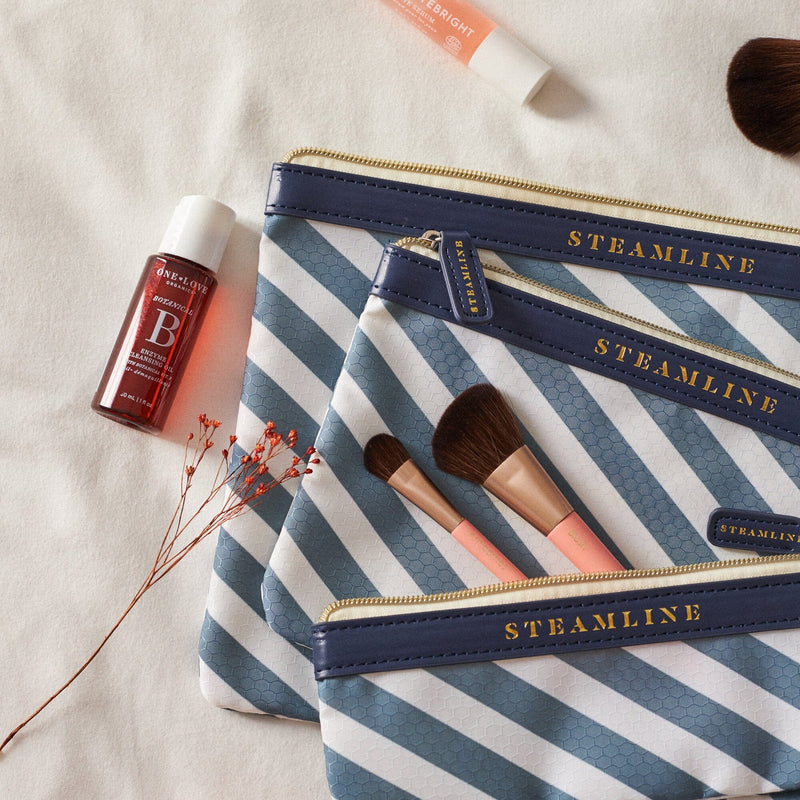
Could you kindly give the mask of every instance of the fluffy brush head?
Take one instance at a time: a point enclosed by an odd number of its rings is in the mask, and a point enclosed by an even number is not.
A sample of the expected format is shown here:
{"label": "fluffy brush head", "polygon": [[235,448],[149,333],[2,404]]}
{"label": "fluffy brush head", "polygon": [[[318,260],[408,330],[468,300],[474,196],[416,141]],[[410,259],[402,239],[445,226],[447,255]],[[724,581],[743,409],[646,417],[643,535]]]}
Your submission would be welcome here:
{"label": "fluffy brush head", "polygon": [[478,384],[466,390],[456,397],[444,412],[435,430],[432,441],[433,455],[438,467],[444,471],[474,483],[482,484],[494,469],[523,444],[521,433],[511,410],[500,392],[490,384]]}
{"label": "fluffy brush head", "polygon": [[758,38],[749,41],[738,50],[730,64],[727,76],[727,95],[734,121],[746,138],[758,146],[783,155],[792,155],[800,151],[800,41],[774,38]]}
{"label": "fluffy brush head", "polygon": [[409,460],[410,456],[404,445],[396,438],[388,434],[378,434],[370,439],[365,446],[363,456],[365,467],[369,472],[386,483],[402,464]]}

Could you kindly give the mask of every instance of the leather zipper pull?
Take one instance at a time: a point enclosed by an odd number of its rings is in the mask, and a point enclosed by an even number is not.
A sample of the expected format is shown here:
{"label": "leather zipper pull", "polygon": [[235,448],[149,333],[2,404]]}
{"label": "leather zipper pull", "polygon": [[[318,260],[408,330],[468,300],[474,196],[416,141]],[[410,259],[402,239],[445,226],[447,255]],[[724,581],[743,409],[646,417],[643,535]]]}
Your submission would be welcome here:
{"label": "leather zipper pull", "polygon": [[454,317],[460,323],[485,323],[491,320],[493,312],[483,271],[478,254],[468,234],[462,231],[443,231],[438,240],[438,253]]}

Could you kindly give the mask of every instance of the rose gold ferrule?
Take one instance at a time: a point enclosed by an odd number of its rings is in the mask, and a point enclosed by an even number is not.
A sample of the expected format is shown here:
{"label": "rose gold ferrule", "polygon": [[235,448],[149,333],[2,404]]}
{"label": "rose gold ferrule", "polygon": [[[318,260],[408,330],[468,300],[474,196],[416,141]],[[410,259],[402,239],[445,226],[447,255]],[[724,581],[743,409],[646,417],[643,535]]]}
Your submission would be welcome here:
{"label": "rose gold ferrule", "polygon": [[415,464],[413,460],[409,459],[402,464],[386,482],[390,486],[416,506],[426,513],[449,532],[453,531],[464,518],[449,502],[421,469]]}
{"label": "rose gold ferrule", "polygon": [[527,446],[523,445],[503,461],[486,479],[483,486],[546,535],[573,511],[572,507]]}

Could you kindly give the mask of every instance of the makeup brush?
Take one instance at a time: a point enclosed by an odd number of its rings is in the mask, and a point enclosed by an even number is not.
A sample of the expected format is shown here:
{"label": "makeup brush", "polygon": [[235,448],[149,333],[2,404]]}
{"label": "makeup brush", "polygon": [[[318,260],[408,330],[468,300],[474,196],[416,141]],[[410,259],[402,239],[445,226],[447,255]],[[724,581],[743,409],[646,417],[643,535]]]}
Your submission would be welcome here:
{"label": "makeup brush", "polygon": [[512,508],[541,532],[583,572],[617,571],[625,569],[583,521],[523,441],[521,432],[510,408],[499,391],[490,384],[479,384],[463,392],[448,406],[434,432],[432,443],[434,459],[443,471],[481,485]]}
{"label": "makeup brush", "polygon": [[749,41],[737,51],[729,65],[727,76],[727,89],[728,101],[734,121],[745,137],[758,146],[782,155],[792,155],[800,151],[800,41],[780,38],[757,38]]}
{"label": "makeup brush", "polygon": [[526,576],[451,505],[441,492],[411,458],[404,445],[396,438],[388,434],[378,434],[369,440],[364,449],[364,464],[367,470],[390,486],[442,526],[466,549],[503,582],[527,580]]}

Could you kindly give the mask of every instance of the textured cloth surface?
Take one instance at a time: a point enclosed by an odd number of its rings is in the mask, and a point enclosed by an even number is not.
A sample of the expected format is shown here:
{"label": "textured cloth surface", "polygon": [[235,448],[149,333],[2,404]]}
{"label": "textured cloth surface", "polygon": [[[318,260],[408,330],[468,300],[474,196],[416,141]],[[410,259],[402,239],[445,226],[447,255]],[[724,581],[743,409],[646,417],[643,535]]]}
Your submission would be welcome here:
{"label": "textured cloth surface", "polygon": [[[318,144],[356,153],[461,166],[703,211],[795,225],[800,162],[759,151],[740,135],[730,118],[724,92],[726,66],[737,48],[752,36],[800,37],[800,23],[794,2],[741,2],[732,15],[726,2],[609,2],[592,9],[576,0],[482,1],[481,6],[553,65],[557,73],[527,110],[515,106],[375,1],[223,3],[117,3],[3,0],[0,4],[0,257],[5,279],[0,316],[0,391],[2,395],[0,521],[1,685],[0,736],[27,715],[81,663],[125,606],[149,567],[176,498],[184,437],[200,411],[223,420],[225,435],[235,422],[245,359],[269,166],[296,145]],[[218,710],[198,690],[197,645],[216,542],[210,539],[144,600],[81,679],[22,733],[0,758],[0,794],[10,798],[328,797],[317,726]],[[163,436],[151,438],[93,415],[88,406],[144,261],[155,250],[178,198],[195,192],[211,195],[235,208],[239,219],[220,270],[220,286]]]}

